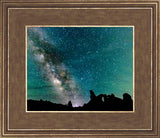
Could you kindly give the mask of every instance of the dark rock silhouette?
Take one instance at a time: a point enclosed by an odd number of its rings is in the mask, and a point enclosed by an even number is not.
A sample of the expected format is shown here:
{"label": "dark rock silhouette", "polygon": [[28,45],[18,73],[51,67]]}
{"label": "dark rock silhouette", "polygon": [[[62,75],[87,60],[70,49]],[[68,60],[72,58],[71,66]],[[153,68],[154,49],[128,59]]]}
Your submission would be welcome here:
{"label": "dark rock silhouette", "polygon": [[93,100],[96,98],[96,97],[93,91],[91,89],[90,92],[90,99]]}
{"label": "dark rock silhouette", "polygon": [[133,103],[131,97],[128,93],[124,93],[123,96],[123,102],[124,110],[128,110],[132,108],[133,108]]}
{"label": "dark rock silhouette", "polygon": [[124,93],[123,95],[123,99],[117,97],[116,98],[114,94],[109,95],[103,94],[99,94],[97,97],[95,94],[91,89],[90,91],[90,101],[82,106],[77,107],[73,107],[71,101],[69,101],[67,105],[65,105],[53,103],[49,101],[44,101],[41,99],[40,101],[34,100],[27,100],[27,110],[30,111],[133,111],[133,101],[131,97],[128,93]]}
{"label": "dark rock silhouette", "polygon": [[71,108],[73,108],[72,105],[71,101],[68,102],[68,107]]}

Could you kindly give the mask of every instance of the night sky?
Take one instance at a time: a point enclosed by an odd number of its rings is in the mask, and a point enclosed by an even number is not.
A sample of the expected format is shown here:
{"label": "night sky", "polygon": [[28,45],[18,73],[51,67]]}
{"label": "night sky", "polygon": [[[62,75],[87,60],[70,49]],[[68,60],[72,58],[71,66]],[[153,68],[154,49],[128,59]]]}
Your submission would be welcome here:
{"label": "night sky", "polygon": [[90,95],[89,90],[93,90],[96,95],[101,94],[107,94],[107,95],[112,93],[116,96],[122,98],[123,93],[129,93],[133,97],[133,27],[28,27],[27,30],[27,99],[41,100],[41,99],[50,101],[56,103],[67,104],[71,99],[73,106],[77,106],[82,105],[90,100]]}

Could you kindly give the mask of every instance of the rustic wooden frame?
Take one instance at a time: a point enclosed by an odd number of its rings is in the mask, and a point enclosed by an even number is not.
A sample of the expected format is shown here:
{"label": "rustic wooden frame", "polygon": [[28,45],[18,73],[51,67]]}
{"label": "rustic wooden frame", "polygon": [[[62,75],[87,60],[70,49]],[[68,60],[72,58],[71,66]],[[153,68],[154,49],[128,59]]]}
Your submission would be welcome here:
{"label": "rustic wooden frame", "polygon": [[[160,115],[159,87],[158,88],[159,80],[158,76],[159,70],[159,4],[160,0],[138,1],[135,0],[131,1],[126,0],[122,1],[106,0],[83,0],[59,0],[61,1],[53,0],[34,0],[30,1],[24,0],[0,0],[1,19],[0,24],[0,45],[1,57],[0,55],[1,70],[0,74],[1,78],[0,84],[1,88],[0,92],[1,102],[1,137],[52,137],[62,136],[67,137],[73,137],[77,136],[82,137],[96,137],[98,136],[116,138],[120,137],[133,138],[139,138],[143,137],[148,138],[159,138],[160,134],[160,120],[158,116]],[[136,73],[135,88],[135,112],[131,113],[102,112],[98,113],[83,113],[77,112],[49,113],[45,112],[41,113],[29,113],[25,112],[25,71],[25,25],[41,25],[120,25],[134,25],[136,33],[135,36],[135,75]],[[109,21],[106,19],[112,19]],[[93,119],[94,116],[97,119]]]}

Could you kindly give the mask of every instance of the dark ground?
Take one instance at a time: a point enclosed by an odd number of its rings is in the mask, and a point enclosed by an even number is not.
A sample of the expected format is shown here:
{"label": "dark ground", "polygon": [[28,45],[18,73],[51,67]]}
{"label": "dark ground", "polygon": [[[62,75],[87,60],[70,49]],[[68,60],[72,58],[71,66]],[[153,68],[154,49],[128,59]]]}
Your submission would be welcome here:
{"label": "dark ground", "polygon": [[78,107],[73,107],[71,101],[69,101],[67,105],[58,104],[50,102],[51,101],[47,101],[39,100],[41,101],[33,100],[27,100],[27,111],[133,111],[133,100],[132,100],[130,95],[126,93],[123,94],[123,99],[116,97],[112,94],[111,95],[101,94],[97,96],[96,96],[92,90],[90,90],[90,101],[82,106]]}

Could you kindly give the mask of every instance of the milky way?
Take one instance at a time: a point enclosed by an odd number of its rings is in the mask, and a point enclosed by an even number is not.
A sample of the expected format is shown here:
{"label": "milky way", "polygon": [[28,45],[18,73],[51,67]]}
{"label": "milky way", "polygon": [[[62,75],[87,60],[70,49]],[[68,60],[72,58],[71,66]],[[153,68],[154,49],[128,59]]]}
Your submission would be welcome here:
{"label": "milky way", "polygon": [[100,27],[102,28],[94,27],[28,27],[27,32],[27,93],[28,99],[42,99],[51,101],[57,103],[67,104],[69,100],[72,101],[73,106],[79,106],[84,104],[88,102],[89,98],[89,91],[90,89],[94,90],[96,94],[104,93],[107,94],[113,93],[120,98],[124,92],[128,92],[132,97],[133,93],[133,27]]}
{"label": "milky way", "polygon": [[[74,80],[65,66],[62,62],[61,59],[62,58],[55,53],[57,52],[53,45],[48,43],[43,36],[42,31],[39,29],[34,28],[30,28],[28,29],[28,33],[31,37],[32,35],[32,39],[28,38],[28,52],[29,54],[39,65],[41,72],[43,72],[43,76],[49,80],[54,87],[55,89],[54,93],[57,93],[62,101],[66,104],[69,100],[73,100],[72,101],[73,106],[78,106],[83,104],[85,102],[84,101],[80,93],[78,92],[80,91],[78,86],[75,84]],[[34,36],[39,41],[39,45],[33,41]]]}

